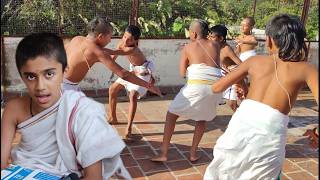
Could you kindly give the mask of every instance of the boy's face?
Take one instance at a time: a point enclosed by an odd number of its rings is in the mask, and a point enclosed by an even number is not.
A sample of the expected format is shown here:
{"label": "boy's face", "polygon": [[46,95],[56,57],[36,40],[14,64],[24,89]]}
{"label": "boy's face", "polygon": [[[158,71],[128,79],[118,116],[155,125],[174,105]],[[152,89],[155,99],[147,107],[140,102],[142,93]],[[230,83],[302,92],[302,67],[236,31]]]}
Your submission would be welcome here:
{"label": "boy's face", "polygon": [[135,40],[131,33],[127,32],[125,32],[122,38],[122,40],[125,46],[127,47],[131,47],[136,45],[137,44],[137,40]]}
{"label": "boy's face", "polygon": [[27,87],[29,95],[32,99],[33,103],[33,107],[40,111],[48,108],[54,104],[58,101],[61,95],[61,85],[63,78],[62,64],[57,61],[57,60],[49,58],[43,56],[39,56],[34,59],[30,59],[22,66],[20,70],[21,76],[23,81]]}
{"label": "boy's face", "polygon": [[98,38],[100,47],[104,47],[111,42],[112,33],[108,33],[102,34],[102,33],[98,35]]}
{"label": "boy's face", "polygon": [[252,29],[252,28],[248,19],[244,19],[241,23],[241,28],[240,28],[242,33],[245,34],[250,34],[250,32]]}
{"label": "boy's face", "polygon": [[209,40],[215,41],[219,43],[222,43],[223,41],[223,37],[220,36],[214,33],[210,33],[208,37]]}

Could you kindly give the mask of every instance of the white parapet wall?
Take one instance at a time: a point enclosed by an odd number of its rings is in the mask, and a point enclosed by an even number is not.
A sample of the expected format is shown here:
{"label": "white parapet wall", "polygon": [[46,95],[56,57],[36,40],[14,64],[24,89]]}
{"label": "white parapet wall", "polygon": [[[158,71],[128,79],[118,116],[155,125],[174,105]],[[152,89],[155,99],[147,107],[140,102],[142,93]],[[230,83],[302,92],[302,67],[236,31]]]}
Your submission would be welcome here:
{"label": "white parapet wall", "polygon": [[[179,61],[181,50],[183,44],[190,41],[186,39],[143,39],[139,41],[139,46],[146,57],[154,62],[156,67],[156,77],[158,86],[179,86],[184,84],[186,80],[179,76]],[[22,38],[6,37],[4,39],[3,47],[4,59],[2,59],[4,67],[4,78],[7,82],[5,87],[6,91],[24,91],[25,87],[22,82],[15,65],[15,53],[17,45]],[[83,90],[95,90],[108,88],[111,82],[115,80],[118,77],[112,74],[110,70],[105,67],[102,63],[96,63],[90,70],[80,85]],[[318,50],[319,46],[317,41],[310,45],[309,61],[318,67],[319,55]],[[129,66],[128,61],[125,57],[121,56],[116,60],[121,66],[127,69]],[[259,42],[258,50],[258,54],[266,54],[264,46],[264,42]],[[114,39],[105,47],[114,49],[119,39]],[[235,45],[233,41],[229,41],[232,47]]]}

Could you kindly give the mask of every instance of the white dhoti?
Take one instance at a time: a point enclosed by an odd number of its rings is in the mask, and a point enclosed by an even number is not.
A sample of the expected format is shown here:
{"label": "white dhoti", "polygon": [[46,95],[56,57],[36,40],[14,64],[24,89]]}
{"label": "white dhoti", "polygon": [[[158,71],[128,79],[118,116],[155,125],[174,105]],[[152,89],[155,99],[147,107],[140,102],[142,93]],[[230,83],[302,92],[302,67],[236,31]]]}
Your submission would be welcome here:
{"label": "white dhoti", "polygon": [[256,55],[256,50],[252,49],[254,50],[249,50],[241,53],[239,57],[239,59],[243,62],[249,58]]}
{"label": "white dhoti", "polygon": [[39,169],[51,174],[60,175],[65,175],[73,172],[78,174],[79,177],[83,176],[83,169],[99,161],[102,161],[102,174],[104,179],[109,179],[114,173],[126,179],[131,179],[130,175],[125,168],[120,157],[120,154],[125,145],[121,138],[113,128],[105,120],[105,113],[103,105],[88,98],[81,92],[66,90],[63,94],[59,101],[54,105],[31,118],[23,122],[18,125],[18,131],[23,135],[20,144],[11,151],[13,163],[25,167],[32,169]]}
{"label": "white dhoti", "polygon": [[211,89],[211,85],[221,77],[221,70],[217,68],[212,67],[205,64],[192,64],[187,68],[187,72],[188,82],[180,91],[176,96],[172,102],[169,107],[169,112],[170,112],[184,118],[186,118],[198,121],[201,120],[210,121],[214,119],[216,115],[216,108],[222,97],[222,93],[213,93]]}
{"label": "white dhoti", "polygon": [[[148,59],[145,63],[140,66],[135,66],[131,64],[130,65],[130,71],[134,72],[136,76],[143,80],[147,82],[150,82],[152,76],[155,71],[154,63],[152,61],[148,61]],[[147,91],[147,88],[131,83],[120,78],[118,78],[115,82],[120,84],[124,86],[128,92],[133,91],[133,90],[139,93],[138,99],[139,99],[145,95]]]}
{"label": "white dhoti", "polygon": [[72,82],[69,80],[65,78],[63,78],[62,89],[63,93],[65,90],[68,90],[81,91],[79,84],[80,83],[76,83]]}
{"label": "white dhoti", "polygon": [[230,180],[241,179],[245,180],[268,179],[276,179],[279,175],[285,156],[286,132],[289,119],[288,116],[269,106],[253,100],[247,99],[241,102],[241,104],[232,117],[225,132],[217,141],[213,151],[214,158],[207,168],[204,177],[205,180]]}
{"label": "white dhoti", "polygon": [[[223,92],[223,97],[224,99],[233,100],[237,100],[238,98],[237,99],[236,87],[237,86],[233,85],[229,87]],[[233,70],[238,66],[236,65],[234,66],[230,66],[228,69],[232,71]],[[226,75],[223,71],[222,74],[224,76]]]}

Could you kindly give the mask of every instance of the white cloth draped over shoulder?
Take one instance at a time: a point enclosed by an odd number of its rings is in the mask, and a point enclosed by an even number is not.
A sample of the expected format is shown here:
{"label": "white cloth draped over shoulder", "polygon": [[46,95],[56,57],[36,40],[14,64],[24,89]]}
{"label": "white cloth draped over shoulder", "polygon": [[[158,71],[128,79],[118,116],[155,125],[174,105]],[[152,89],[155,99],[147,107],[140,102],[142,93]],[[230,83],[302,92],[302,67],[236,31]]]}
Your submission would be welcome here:
{"label": "white cloth draped over shoulder", "polygon": [[13,164],[17,164],[27,168],[36,169],[40,169],[53,174],[58,175],[62,175],[70,173],[66,169],[59,153],[56,136],[56,121],[58,109],[61,99],[59,101],[49,108],[39,113],[27,120],[17,125],[17,130],[21,135],[21,140],[19,144],[13,148],[11,152],[11,156]]}
{"label": "white cloth draped over shoulder", "polygon": [[76,83],[72,82],[69,80],[65,78],[63,78],[62,89],[62,91],[70,90],[81,91],[81,89],[79,85],[79,83]]}
{"label": "white cloth draped over shoulder", "polygon": [[[155,71],[155,67],[153,61],[147,60],[145,63],[140,66],[135,66],[130,63],[130,71],[135,73],[136,76],[143,80],[147,82],[150,82],[150,80],[152,77]],[[148,90],[144,87],[131,83],[120,78],[118,78],[115,82],[120,84],[124,86],[128,92],[132,91],[133,90],[138,92],[139,94],[138,99],[139,99],[145,95],[147,91]]]}
{"label": "white cloth draped over shoulder", "polygon": [[[50,126],[43,123],[41,127],[39,123],[49,122],[48,119],[44,119],[40,122],[36,122],[24,128],[26,132],[22,136],[21,148],[14,154],[18,154],[26,148],[31,148],[35,149],[30,156],[18,156],[13,162],[28,162],[28,159],[36,159],[29,164],[31,165],[16,163],[26,167],[40,169],[44,170],[49,173],[64,175],[73,172],[80,176],[84,175],[82,169],[91,165],[98,161],[102,160],[103,168],[103,178],[107,179],[114,174],[121,176],[126,179],[131,179],[130,175],[125,168],[120,157],[120,154],[125,145],[115,130],[105,121],[105,112],[103,106],[97,102],[88,98],[81,92],[69,90],[64,92],[56,108],[55,113],[52,117]],[[46,158],[38,155],[48,153],[48,149],[56,153],[50,156],[50,161]],[[42,138],[43,143],[38,143],[36,139],[32,143],[31,134],[35,137]],[[49,168],[42,163],[38,165],[37,161],[44,161],[48,164],[50,164]],[[50,147],[44,145],[52,141]],[[40,114],[44,113],[45,116],[49,112],[41,112]],[[25,141],[27,145],[22,144]],[[50,131],[47,129],[54,129]]]}
{"label": "white cloth draped over shoulder", "polygon": [[263,103],[248,99],[245,99],[240,105],[240,106],[233,115],[225,132],[217,141],[213,151],[214,158],[207,168],[204,177],[205,180],[228,180],[243,179],[247,180],[266,179],[277,179],[279,175],[285,156],[286,133],[289,117],[283,114],[277,110]]}
{"label": "white cloth draped over shoulder", "polygon": [[216,115],[216,108],[222,97],[222,93],[213,93],[211,89],[211,85],[216,81],[220,79],[221,75],[221,70],[217,68],[213,67],[207,65],[202,63],[203,64],[191,64],[187,69],[187,75],[188,81],[176,96],[172,102],[169,107],[169,112],[177,115],[182,117],[198,121],[202,120],[209,121],[213,120]]}

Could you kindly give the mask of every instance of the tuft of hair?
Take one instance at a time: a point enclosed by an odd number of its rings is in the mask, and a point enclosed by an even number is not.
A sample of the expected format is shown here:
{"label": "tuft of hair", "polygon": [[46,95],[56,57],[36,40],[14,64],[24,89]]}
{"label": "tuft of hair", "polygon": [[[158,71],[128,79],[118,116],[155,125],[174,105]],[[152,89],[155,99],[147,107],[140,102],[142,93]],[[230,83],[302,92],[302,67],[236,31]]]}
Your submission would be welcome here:
{"label": "tuft of hair", "polygon": [[139,39],[141,35],[141,31],[139,27],[134,25],[130,25],[124,30],[129,33],[133,36],[135,40],[138,40]]}
{"label": "tuft of hair", "polygon": [[99,17],[95,17],[94,19],[89,22],[87,26],[87,30],[89,34],[94,34],[96,36],[101,33],[102,34],[108,34],[112,33],[113,29],[113,28],[109,21],[108,22],[106,18]]}
{"label": "tuft of hair", "polygon": [[225,25],[221,24],[217,24],[219,25],[216,25],[210,28],[210,32],[219,36],[223,37],[224,41],[225,42],[226,42],[226,38],[228,29],[227,29]]}
{"label": "tuft of hair", "polygon": [[297,17],[286,14],[281,14],[276,16],[275,16],[267,23],[265,31],[266,35],[272,38],[279,49],[278,55],[281,60],[286,61],[301,61],[305,60],[308,55],[307,47],[304,41],[306,35],[306,31],[304,26],[301,21]]}
{"label": "tuft of hair", "polygon": [[206,38],[209,32],[209,28],[208,23],[204,20],[200,19],[196,19],[190,24],[192,25],[197,24],[199,28],[199,33],[198,31],[199,35],[203,38]]}
{"label": "tuft of hair", "polygon": [[44,32],[40,33],[35,33],[25,36],[19,43],[17,47],[15,58],[16,58],[16,65],[19,72],[20,74],[21,67],[26,64],[27,61],[30,60],[34,59],[37,57],[42,56],[47,58],[54,59],[58,62],[62,64],[62,70],[64,71],[67,65],[67,59],[66,52],[64,46],[63,40],[58,36],[53,33]]}
{"label": "tuft of hair", "polygon": [[255,21],[253,17],[250,16],[243,18],[248,20],[251,27],[253,27],[255,25]]}

